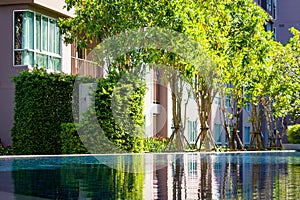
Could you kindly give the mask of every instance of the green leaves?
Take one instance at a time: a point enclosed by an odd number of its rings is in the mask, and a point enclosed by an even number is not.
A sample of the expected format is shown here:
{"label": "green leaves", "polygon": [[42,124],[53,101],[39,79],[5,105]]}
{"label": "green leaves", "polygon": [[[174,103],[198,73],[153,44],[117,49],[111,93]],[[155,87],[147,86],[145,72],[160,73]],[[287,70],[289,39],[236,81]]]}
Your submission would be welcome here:
{"label": "green leaves", "polygon": [[143,116],[145,89],[145,84],[133,76],[128,74],[125,71],[120,73],[112,73],[106,78],[100,79],[98,82],[98,87],[95,93],[95,109],[97,118],[104,135],[116,146],[127,152],[140,152],[144,150],[143,138],[144,136],[144,114]]}
{"label": "green leaves", "polygon": [[300,124],[296,124],[298,125],[295,125],[288,127],[287,133],[288,139],[289,142],[295,144],[300,144]]}
{"label": "green leaves", "polygon": [[31,72],[27,71],[20,72],[19,76],[13,78],[16,86],[15,93],[15,109],[14,122],[12,130],[12,136],[14,151],[15,154],[57,154],[61,153],[61,145],[60,141],[61,123],[68,123],[73,121],[72,112],[72,94],[75,77],[63,74],[48,73],[43,69],[35,69]]}

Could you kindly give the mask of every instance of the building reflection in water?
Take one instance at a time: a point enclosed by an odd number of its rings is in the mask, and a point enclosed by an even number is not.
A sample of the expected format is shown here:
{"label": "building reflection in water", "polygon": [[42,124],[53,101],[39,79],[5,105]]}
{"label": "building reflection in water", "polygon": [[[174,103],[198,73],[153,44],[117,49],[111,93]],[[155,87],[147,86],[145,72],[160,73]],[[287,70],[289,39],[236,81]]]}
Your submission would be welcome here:
{"label": "building reflection in water", "polygon": [[280,153],[177,153],[115,155],[94,157],[94,156],[34,158],[12,158],[0,159],[0,199],[24,199],[24,197],[32,198],[69,199],[158,199],[166,200],[199,199],[300,199],[300,153]]}
{"label": "building reflection in water", "polygon": [[[153,154],[153,174],[147,172],[144,176],[153,176],[153,182],[149,185],[145,178],[145,185],[144,192],[149,194],[151,190],[152,195],[143,195],[149,199],[283,199],[300,199],[300,187],[298,184],[300,180],[300,157],[296,158],[290,163],[286,162],[287,157],[283,156],[269,156],[265,154],[243,153],[233,153],[229,154],[174,154],[166,155]],[[163,158],[167,164],[161,168]],[[154,164],[156,160],[160,161],[158,165]]]}

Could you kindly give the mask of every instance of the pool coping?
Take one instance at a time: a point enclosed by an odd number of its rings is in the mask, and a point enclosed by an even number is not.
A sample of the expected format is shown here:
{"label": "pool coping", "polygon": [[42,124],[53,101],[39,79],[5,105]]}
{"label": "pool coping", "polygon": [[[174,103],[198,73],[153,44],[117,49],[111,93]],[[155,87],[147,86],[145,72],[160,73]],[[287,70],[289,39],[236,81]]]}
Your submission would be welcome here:
{"label": "pool coping", "polygon": [[5,158],[38,158],[57,157],[71,157],[90,156],[111,156],[130,155],[138,155],[157,154],[162,154],[160,155],[167,154],[172,154],[176,155],[187,154],[245,154],[264,153],[281,153],[298,152],[295,150],[282,150],[274,151],[269,150],[265,151],[243,151],[223,152],[167,152],[145,153],[136,153],[108,154],[68,154],[48,155],[4,155],[0,156],[0,159]]}

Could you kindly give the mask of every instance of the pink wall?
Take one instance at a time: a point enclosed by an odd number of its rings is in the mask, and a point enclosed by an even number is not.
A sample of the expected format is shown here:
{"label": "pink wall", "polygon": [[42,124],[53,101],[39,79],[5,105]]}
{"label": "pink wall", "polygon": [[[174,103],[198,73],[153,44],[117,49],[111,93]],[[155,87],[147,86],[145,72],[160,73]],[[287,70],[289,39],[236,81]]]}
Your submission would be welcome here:
{"label": "pink wall", "polygon": [[12,77],[18,75],[18,70],[23,68],[17,68],[13,67],[13,10],[24,9],[28,7],[25,5],[20,6],[16,5],[11,6],[0,6],[0,25],[1,29],[0,36],[0,137],[4,145],[11,144],[11,140],[10,131],[12,127],[13,123],[14,96],[14,85],[12,81]]}

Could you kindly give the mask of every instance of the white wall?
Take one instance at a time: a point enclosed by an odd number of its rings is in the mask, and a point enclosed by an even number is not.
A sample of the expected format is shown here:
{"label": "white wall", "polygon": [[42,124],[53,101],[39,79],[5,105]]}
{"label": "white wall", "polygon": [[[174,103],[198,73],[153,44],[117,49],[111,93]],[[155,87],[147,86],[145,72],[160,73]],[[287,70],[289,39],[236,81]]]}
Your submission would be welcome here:
{"label": "white wall", "polygon": [[62,50],[61,48],[62,54],[62,70],[64,73],[71,74],[71,45],[67,45],[64,43],[62,43]]}

